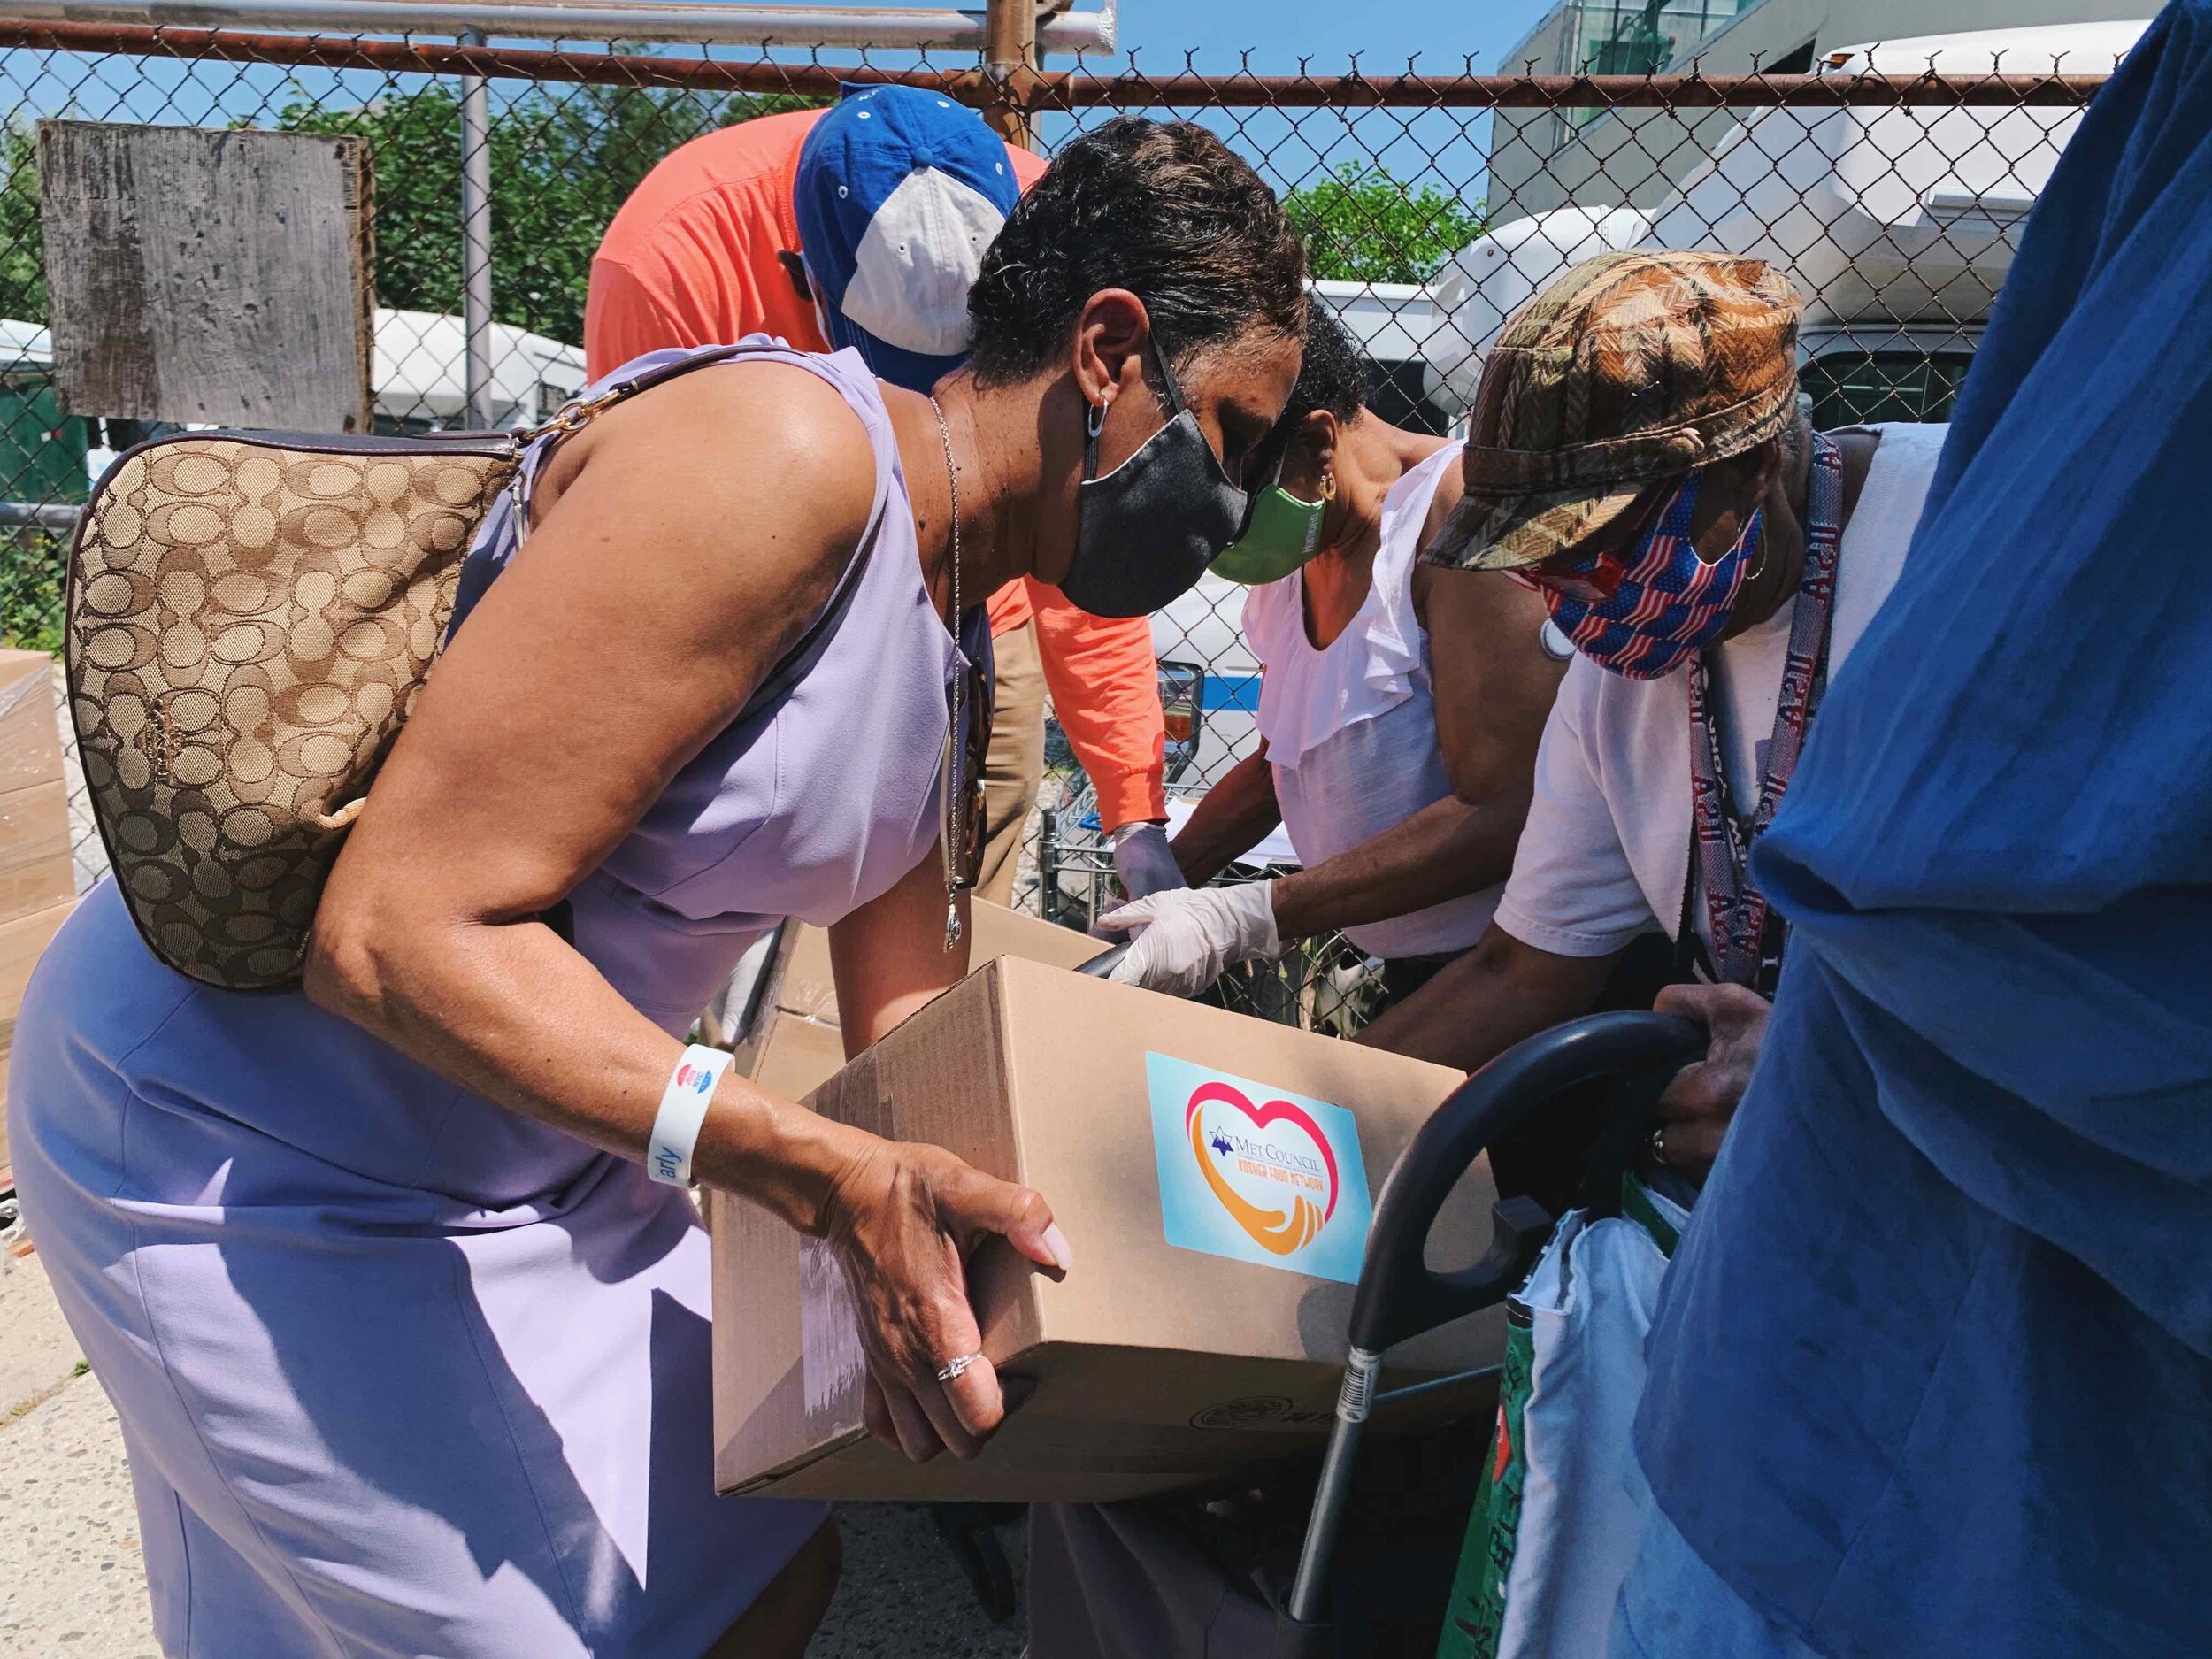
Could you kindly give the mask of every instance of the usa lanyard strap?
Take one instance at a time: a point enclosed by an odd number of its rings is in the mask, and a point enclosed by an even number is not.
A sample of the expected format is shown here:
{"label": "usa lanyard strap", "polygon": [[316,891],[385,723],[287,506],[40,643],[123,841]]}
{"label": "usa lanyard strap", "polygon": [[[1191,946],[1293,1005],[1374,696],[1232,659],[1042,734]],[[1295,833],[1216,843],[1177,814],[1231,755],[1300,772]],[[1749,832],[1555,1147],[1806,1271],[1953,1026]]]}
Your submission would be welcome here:
{"label": "usa lanyard strap", "polygon": [[1704,893],[1717,979],[1772,994],[1779,965],[1781,930],[1747,873],[1749,848],[1771,823],[1786,794],[1825,685],[1841,525],[1842,466],[1840,449],[1824,435],[1816,433],[1809,486],[1807,544],[1769,752],[1755,810],[1747,824],[1736,814],[1725,778],[1705,653],[1694,657],[1689,676],[1694,871]]}

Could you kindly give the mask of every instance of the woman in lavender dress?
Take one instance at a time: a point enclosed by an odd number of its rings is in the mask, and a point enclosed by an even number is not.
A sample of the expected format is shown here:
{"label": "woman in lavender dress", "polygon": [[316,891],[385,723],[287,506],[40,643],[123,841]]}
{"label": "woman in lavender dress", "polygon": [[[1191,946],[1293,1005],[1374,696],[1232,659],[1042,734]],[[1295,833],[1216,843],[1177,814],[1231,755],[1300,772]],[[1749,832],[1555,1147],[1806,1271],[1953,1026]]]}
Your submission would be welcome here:
{"label": "woman in lavender dress", "polygon": [[[638,1164],[686,1028],[751,939],[785,915],[829,926],[848,1046],[869,1043],[965,971],[965,945],[947,948],[948,883],[938,849],[949,695],[965,666],[946,620],[1014,576],[1035,574],[1095,609],[1141,614],[1187,586],[1235,531],[1243,460],[1281,410],[1297,372],[1304,305],[1300,250],[1265,187],[1202,129],[1125,119],[1073,142],[1009,220],[975,288],[973,361],[928,399],[877,383],[851,353],[810,358],[772,344],[662,384],[606,412],[534,469],[525,544],[503,513],[472,557],[498,565],[396,747],[325,894],[303,994],[240,996],[186,981],[148,955],[111,885],[90,894],[42,962],[17,1025],[11,1131],[23,1200],[70,1321],[119,1413],[134,1472],[159,1637],[167,1654],[244,1657],[797,1655],[834,1582],[835,1541],[818,1505],[716,1500],[710,1471],[706,1243],[681,1189],[651,1183]],[[871,1354],[872,1425],[915,1455],[973,1452],[1003,1410],[988,1362],[941,1384],[942,1361],[979,1346],[959,1269],[964,1250],[993,1233],[1056,1271],[1070,1260],[1044,1199],[925,1148],[835,1126],[732,1076],[713,1095],[693,1163],[697,1176],[833,1242],[860,1298]],[[851,602],[795,687],[735,718],[866,545]]]}

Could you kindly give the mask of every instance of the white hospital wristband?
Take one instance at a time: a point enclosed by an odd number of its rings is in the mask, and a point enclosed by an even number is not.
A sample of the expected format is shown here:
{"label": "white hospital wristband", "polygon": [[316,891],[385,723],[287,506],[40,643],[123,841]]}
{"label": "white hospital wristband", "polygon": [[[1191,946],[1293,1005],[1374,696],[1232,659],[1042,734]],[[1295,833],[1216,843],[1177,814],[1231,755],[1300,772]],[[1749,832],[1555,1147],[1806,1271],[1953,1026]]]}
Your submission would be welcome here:
{"label": "white hospital wristband", "polygon": [[694,1045],[687,1047],[671,1076],[661,1100],[650,1135],[646,1165],[649,1175],[656,1182],[688,1187],[695,1145],[715,1090],[734,1056],[719,1049]]}

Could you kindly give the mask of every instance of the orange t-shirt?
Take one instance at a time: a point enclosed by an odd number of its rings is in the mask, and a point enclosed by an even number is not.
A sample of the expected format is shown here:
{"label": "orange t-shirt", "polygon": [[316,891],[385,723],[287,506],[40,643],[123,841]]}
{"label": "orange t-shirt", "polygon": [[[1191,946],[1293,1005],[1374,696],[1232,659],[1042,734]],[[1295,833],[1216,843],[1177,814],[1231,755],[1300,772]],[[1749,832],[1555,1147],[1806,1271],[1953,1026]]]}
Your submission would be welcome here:
{"label": "orange t-shirt", "polygon": [[[764,331],[804,350],[828,351],[810,300],[802,296],[776,256],[802,247],[793,204],[796,168],[805,136],[824,111],[811,110],[753,119],[687,142],[658,163],[617,212],[592,263],[585,319],[587,371],[595,380],[651,349],[732,342]],[[1042,661],[1056,713],[1098,795],[1102,826],[1164,817],[1163,768],[1164,734],[1148,621],[1096,618],[1070,604],[1053,588],[1024,578],[991,595],[987,609],[995,635],[1037,620]],[[1045,159],[1010,145],[1010,164],[1025,191],[1046,171]]]}

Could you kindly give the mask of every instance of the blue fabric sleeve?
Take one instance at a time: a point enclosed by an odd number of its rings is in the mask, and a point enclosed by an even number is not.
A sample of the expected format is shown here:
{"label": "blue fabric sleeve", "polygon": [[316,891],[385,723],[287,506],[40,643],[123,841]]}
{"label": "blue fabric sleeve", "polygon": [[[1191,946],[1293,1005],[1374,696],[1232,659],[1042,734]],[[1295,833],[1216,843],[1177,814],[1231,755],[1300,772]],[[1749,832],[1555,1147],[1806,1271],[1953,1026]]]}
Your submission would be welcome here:
{"label": "blue fabric sleeve", "polygon": [[1848,990],[1851,1033],[1873,1070],[1883,1111],[1942,1172],[1978,1202],[2087,1263],[2177,1338],[2212,1355],[2212,628],[2204,625],[2212,552],[2212,11],[2194,0],[2170,7],[2088,115],[2044,196],[1973,373],[1903,578],[1832,688],[1787,803],[1755,856],[1755,879],[1793,922],[1793,943]]}

